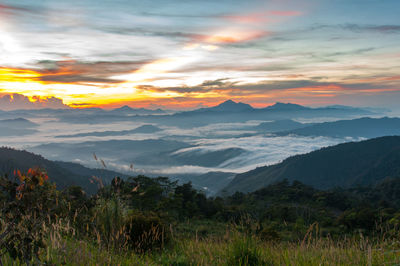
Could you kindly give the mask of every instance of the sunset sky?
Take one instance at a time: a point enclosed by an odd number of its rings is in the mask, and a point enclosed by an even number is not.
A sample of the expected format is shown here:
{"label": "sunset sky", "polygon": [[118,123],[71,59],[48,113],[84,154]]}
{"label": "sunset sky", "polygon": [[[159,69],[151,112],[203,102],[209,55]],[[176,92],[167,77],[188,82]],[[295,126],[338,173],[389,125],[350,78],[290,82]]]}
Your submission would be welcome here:
{"label": "sunset sky", "polygon": [[400,98],[400,0],[275,0],[253,1],[225,0],[155,0],[149,1],[127,0],[70,0],[66,1],[36,0],[0,0],[0,102],[28,99],[32,102],[40,102],[44,106],[62,106],[61,102],[72,107],[100,106],[105,108],[126,105],[136,107],[193,108],[206,105],[213,105],[228,99],[245,102],[257,107],[269,105],[277,101],[290,102],[315,106],[337,104],[397,108]]}

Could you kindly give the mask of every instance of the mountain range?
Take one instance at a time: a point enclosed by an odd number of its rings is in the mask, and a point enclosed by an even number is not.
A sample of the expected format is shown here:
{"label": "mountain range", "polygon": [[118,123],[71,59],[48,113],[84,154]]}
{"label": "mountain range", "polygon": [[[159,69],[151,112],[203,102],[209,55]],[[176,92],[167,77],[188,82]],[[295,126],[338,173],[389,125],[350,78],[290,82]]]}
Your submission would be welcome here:
{"label": "mountain range", "polygon": [[[390,135],[400,135],[400,118],[391,118],[387,117],[379,118],[375,118],[363,117],[363,118],[348,120],[343,120],[332,122],[317,123],[309,125],[305,124],[301,125],[293,123],[287,122],[293,129],[277,133],[280,135],[284,135],[293,134],[301,136],[325,136],[342,138],[345,137],[356,137],[371,138]],[[268,124],[264,125],[268,128]]]}
{"label": "mountain range", "polygon": [[6,119],[0,120],[0,136],[21,136],[36,133],[37,131],[35,128],[39,126],[39,125],[27,119],[23,118],[15,118],[11,119]]}
{"label": "mountain range", "polygon": [[[177,178],[181,182],[190,181],[195,183],[195,187],[202,189],[208,194],[214,194],[220,189],[219,195],[228,195],[237,192],[250,192],[258,190],[271,184],[285,180],[292,181],[298,181],[318,189],[330,189],[338,187],[346,188],[374,185],[379,183],[386,179],[400,178],[400,136],[388,136],[357,142],[350,142],[324,148],[305,154],[290,157],[277,164],[258,168],[251,171],[235,175],[233,173],[213,172],[195,176],[189,175],[172,176],[173,180]],[[60,189],[73,185],[78,185],[82,187],[89,193],[94,193],[98,187],[90,181],[91,176],[101,177],[104,182],[109,183],[114,176],[126,177],[126,175],[104,169],[91,169],[76,163],[47,160],[41,156],[29,152],[2,147],[0,151],[0,175],[7,175],[12,178],[14,169],[25,171],[30,168],[35,167],[45,168],[51,178]],[[214,160],[218,160],[221,154],[216,153]],[[230,150],[229,153],[241,151]]]}
{"label": "mountain range", "polygon": [[99,108],[67,109],[18,110],[6,112],[4,116],[13,118],[20,117],[38,117],[49,116],[54,117],[63,122],[79,124],[88,124],[107,123],[121,121],[126,121],[149,124],[170,125],[185,128],[196,126],[200,126],[212,123],[222,123],[243,122],[251,120],[259,120],[263,121],[289,119],[325,117],[332,117],[337,118],[372,115],[377,113],[366,109],[344,106],[332,106],[313,108],[291,103],[282,103],[278,102],[273,105],[263,108],[254,108],[248,104],[228,100],[216,106],[198,109],[190,111],[175,111],[158,109],[154,110],[141,108],[133,108],[125,106],[111,110],[106,110]]}
{"label": "mountain range", "polygon": [[229,185],[222,190],[222,194],[231,194],[237,191],[245,192],[249,192],[257,190],[274,183],[286,179],[290,181],[296,180],[319,189],[327,189],[337,187],[347,188],[374,184],[386,178],[395,178],[400,177],[400,136],[388,136],[357,142],[351,142],[325,148],[305,154],[290,157],[275,165],[260,167],[248,172],[236,175]]}

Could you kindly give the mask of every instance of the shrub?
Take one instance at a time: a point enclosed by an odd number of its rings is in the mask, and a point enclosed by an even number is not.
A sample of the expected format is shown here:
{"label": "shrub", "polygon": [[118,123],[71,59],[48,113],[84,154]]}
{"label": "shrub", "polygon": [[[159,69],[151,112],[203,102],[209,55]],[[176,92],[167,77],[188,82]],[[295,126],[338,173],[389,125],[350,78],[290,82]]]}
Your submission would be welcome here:
{"label": "shrub", "polygon": [[233,241],[228,248],[227,253],[227,265],[246,265],[250,266],[255,265],[269,265],[263,260],[262,256],[261,251],[255,238],[248,236],[236,236]]}
{"label": "shrub", "polygon": [[19,183],[13,182],[5,178],[0,178],[0,193],[4,199],[1,205],[0,214],[2,226],[0,236],[0,250],[4,249],[14,260],[18,258],[27,262],[34,258],[38,259],[39,255],[40,249],[45,247],[46,230],[50,224],[61,216],[59,204],[59,195],[54,186],[47,181],[48,178],[45,172],[39,169],[29,169],[26,174],[19,171],[15,173],[19,180]]}
{"label": "shrub", "polygon": [[128,237],[128,245],[132,248],[138,252],[145,252],[156,249],[162,249],[166,243],[168,243],[170,239],[170,233],[160,218],[152,214],[135,213],[133,212],[126,218],[125,225],[125,230]]}
{"label": "shrub", "polygon": [[271,227],[266,227],[259,233],[260,235],[260,239],[264,241],[279,241],[280,239],[279,233],[274,229]]}
{"label": "shrub", "polygon": [[119,199],[115,197],[107,200],[103,199],[98,200],[94,209],[94,216],[95,226],[94,231],[97,238],[98,244],[102,244],[110,248],[117,248],[121,249],[125,248],[127,242],[127,238],[125,233],[124,222],[125,211],[124,207]]}

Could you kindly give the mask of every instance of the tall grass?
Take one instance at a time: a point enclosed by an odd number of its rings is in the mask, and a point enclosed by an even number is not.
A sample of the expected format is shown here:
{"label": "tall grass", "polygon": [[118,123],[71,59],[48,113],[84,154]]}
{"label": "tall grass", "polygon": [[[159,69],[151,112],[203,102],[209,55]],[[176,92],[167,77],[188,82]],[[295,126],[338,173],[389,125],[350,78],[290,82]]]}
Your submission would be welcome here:
{"label": "tall grass", "polygon": [[[105,249],[89,241],[66,239],[58,240],[57,246],[50,243],[48,248],[41,253],[41,259],[51,265],[60,265],[64,264],[71,265],[398,265],[400,261],[400,247],[399,243],[389,241],[381,244],[373,244],[366,240],[349,239],[341,241],[334,241],[327,239],[321,239],[308,245],[303,246],[299,243],[285,242],[260,242],[243,236],[226,241],[213,239],[177,241],[173,246],[160,252],[141,254],[133,252],[120,253]],[[2,255],[3,265],[22,265],[17,261],[13,261],[6,255]],[[34,260],[31,264],[36,264]]]}
{"label": "tall grass", "polygon": [[[361,235],[337,240],[310,234],[303,241],[291,242],[263,241],[256,237],[258,236],[229,231],[224,237],[216,238],[211,236],[204,238],[178,239],[171,245],[163,249],[145,253],[137,253],[133,251],[120,252],[112,249],[108,249],[88,239],[76,240],[74,236],[65,237],[66,225],[59,224],[45,229],[51,231],[48,240],[48,247],[40,252],[40,260],[50,265],[60,265],[64,264],[71,265],[395,265],[400,264],[400,242],[394,239],[370,239]],[[1,257],[3,265],[22,265],[20,261],[12,261],[6,254]],[[32,265],[38,262],[32,261]]]}

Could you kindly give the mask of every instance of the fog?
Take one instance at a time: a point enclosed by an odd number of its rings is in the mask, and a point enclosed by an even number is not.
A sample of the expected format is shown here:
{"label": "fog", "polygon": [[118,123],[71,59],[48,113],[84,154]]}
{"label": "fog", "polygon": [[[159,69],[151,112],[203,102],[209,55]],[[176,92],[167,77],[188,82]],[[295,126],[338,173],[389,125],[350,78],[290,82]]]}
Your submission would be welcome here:
{"label": "fog", "polygon": [[[0,114],[0,125],[5,133],[0,134],[0,145],[30,151],[52,160],[74,162],[90,167],[99,168],[104,166],[94,156],[104,161],[107,168],[131,175],[143,174],[151,176],[161,175],[179,179],[183,178],[202,185],[199,175],[214,172],[230,173],[234,174],[248,171],[260,166],[275,164],[293,155],[306,153],[320,148],[350,141],[363,140],[363,135],[352,134],[335,137],[315,134],[305,135],[296,135],[290,131],[291,125],[298,127],[300,123],[294,123],[289,120],[302,123],[300,127],[308,128],[313,125],[330,126],[321,122],[339,121],[361,117],[380,117],[384,115],[357,109],[321,109],[321,114],[318,109],[284,110],[275,110],[254,110],[258,119],[253,119],[253,111],[239,112],[235,122],[235,112],[226,112],[202,110],[200,114],[196,112],[162,115],[134,115],[113,111],[110,117],[110,112],[102,110],[61,110],[11,111]],[[395,134],[400,131],[398,118],[392,120],[372,119],[362,123],[366,130],[376,127],[375,123],[383,121],[388,128],[382,131]],[[346,123],[346,132],[361,132],[351,127],[353,119]],[[274,124],[273,131],[269,131],[267,122],[278,121],[282,122]],[[100,119],[106,115],[109,119]],[[19,135],[11,134],[16,131]],[[262,127],[257,126],[264,123]]]}

